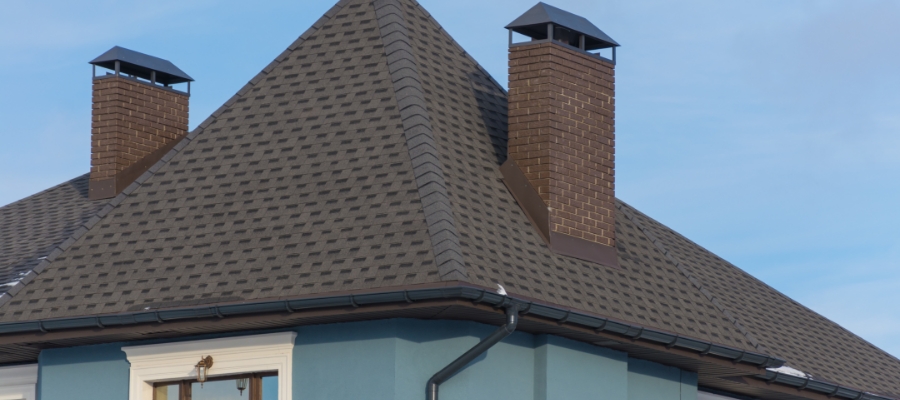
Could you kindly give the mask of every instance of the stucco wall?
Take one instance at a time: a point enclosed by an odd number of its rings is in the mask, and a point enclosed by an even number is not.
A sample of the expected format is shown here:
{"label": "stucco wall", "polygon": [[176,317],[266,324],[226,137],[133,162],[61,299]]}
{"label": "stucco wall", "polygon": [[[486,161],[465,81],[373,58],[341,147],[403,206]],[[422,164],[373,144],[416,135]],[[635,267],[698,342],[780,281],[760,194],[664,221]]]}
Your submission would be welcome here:
{"label": "stucco wall", "polygon": [[[472,322],[394,319],[387,320],[299,327],[294,349],[293,400],[408,400],[424,398],[425,384],[429,377],[493,331],[495,327]],[[555,399],[578,400],[696,400],[696,374],[649,362],[629,358],[623,353],[557,337],[516,332],[494,347],[440,387],[441,400],[485,399],[500,400],[551,400]],[[40,356],[39,400],[127,400],[129,365],[120,347],[145,343],[133,342],[93,346],[46,350]]]}
{"label": "stucco wall", "polygon": [[43,350],[39,356],[39,378],[37,390],[37,399],[68,400],[124,400],[128,398],[128,381],[130,364],[126,360],[125,353],[121,351],[122,344],[105,344],[90,346]]}

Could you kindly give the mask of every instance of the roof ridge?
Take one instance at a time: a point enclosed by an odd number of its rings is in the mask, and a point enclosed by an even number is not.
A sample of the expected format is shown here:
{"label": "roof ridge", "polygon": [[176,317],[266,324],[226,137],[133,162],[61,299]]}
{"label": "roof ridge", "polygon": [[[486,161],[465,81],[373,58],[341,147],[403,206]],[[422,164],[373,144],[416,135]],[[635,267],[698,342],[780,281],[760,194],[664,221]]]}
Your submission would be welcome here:
{"label": "roof ridge", "polygon": [[632,212],[633,208],[622,200],[618,200],[616,206],[626,217],[631,222],[639,229],[668,260],[672,262],[679,271],[693,284],[695,288],[709,300],[735,327],[757,350],[767,354],[771,352],[753,336],[743,325],[738,318],[732,313],[708,290],[701,284],[700,280],[693,276],[683,265],[679,259],[669,252],[660,240],[637,220]]}
{"label": "roof ridge", "polygon": [[286,59],[292,51],[320,28],[351,0],[340,0],[321,17],[283,52],[224,103],[191,132],[180,141],[159,160],[120,193],[112,199],[91,218],[74,231],[72,235],[58,245],[37,265],[4,293],[0,294],[0,308],[5,305],[30,282],[46,269],[55,259],[85,234],[136,190],[191,142],[222,114],[225,110],[250,91],[259,81],[276,67],[281,61]]}
{"label": "roof ridge", "polygon": [[488,72],[478,61],[459,44],[453,36],[449,34],[431,14],[416,0],[410,0],[415,4],[419,11],[423,13],[435,27],[437,29],[446,35],[455,47],[459,50],[461,55],[465,56],[469,60],[501,91],[505,94],[509,93],[499,82],[494,79],[493,75]]}
{"label": "roof ridge", "polygon": [[448,193],[438,146],[434,136],[415,57],[409,41],[409,35],[399,0],[374,0],[373,4],[384,47],[388,68],[393,85],[415,178],[441,280],[469,281],[454,215]]}

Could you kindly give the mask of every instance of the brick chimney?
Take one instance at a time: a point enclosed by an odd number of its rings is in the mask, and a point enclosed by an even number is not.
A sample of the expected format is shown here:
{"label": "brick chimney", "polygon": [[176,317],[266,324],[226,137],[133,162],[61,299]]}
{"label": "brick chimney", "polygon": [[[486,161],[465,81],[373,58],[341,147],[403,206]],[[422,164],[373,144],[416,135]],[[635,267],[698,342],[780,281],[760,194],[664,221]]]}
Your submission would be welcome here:
{"label": "brick chimney", "polygon": [[[506,184],[551,249],[556,253],[613,266],[618,266],[615,243],[614,152],[614,75],[616,42],[584,18],[542,3],[538,4],[506,27],[509,31],[509,93],[508,158],[501,168]],[[612,59],[605,58],[590,51],[612,48]],[[530,37],[530,41],[513,44],[513,32]]]}
{"label": "brick chimney", "polygon": [[[161,158],[187,134],[189,109],[190,83],[193,79],[168,61],[116,46],[90,62],[94,67],[91,144],[91,168],[89,188],[90,198],[95,200],[115,197],[123,190]],[[187,83],[185,91],[177,90],[171,85]],[[104,75],[97,75],[97,66],[110,70]]]}

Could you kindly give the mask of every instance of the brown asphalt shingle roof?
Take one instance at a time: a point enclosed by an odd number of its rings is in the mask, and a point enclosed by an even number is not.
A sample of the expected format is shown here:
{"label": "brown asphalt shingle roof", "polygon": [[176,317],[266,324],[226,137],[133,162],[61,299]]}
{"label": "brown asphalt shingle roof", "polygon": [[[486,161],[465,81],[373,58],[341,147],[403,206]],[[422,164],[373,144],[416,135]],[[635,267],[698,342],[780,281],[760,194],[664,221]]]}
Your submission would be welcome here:
{"label": "brown asphalt shingle roof", "polygon": [[61,243],[70,237],[76,229],[91,219],[106,202],[102,201],[92,201],[88,199],[88,175],[86,174],[0,208],[0,286],[0,293],[4,293],[12,288],[26,276]]}
{"label": "brown asphalt shingle roof", "polygon": [[[62,250],[21,290],[5,298],[0,322],[105,314],[225,302],[255,300],[445,281],[463,281],[490,287],[500,283],[511,293],[734,347],[774,355],[815,377],[881,393],[900,393],[900,361],[776,291],[624,203],[617,204],[616,229],[620,269],[555,255],[548,249],[503,184],[498,168],[506,154],[506,93],[414,0],[343,0],[121,196],[109,202],[87,203],[82,192],[56,188],[0,209],[1,219],[21,208],[37,208],[49,192],[60,217],[48,223],[20,217],[10,230],[4,223],[0,237],[41,236],[41,243],[3,245],[13,257],[0,258],[0,271],[22,272],[32,264],[23,263],[66,241]],[[75,231],[83,223],[91,229]]]}

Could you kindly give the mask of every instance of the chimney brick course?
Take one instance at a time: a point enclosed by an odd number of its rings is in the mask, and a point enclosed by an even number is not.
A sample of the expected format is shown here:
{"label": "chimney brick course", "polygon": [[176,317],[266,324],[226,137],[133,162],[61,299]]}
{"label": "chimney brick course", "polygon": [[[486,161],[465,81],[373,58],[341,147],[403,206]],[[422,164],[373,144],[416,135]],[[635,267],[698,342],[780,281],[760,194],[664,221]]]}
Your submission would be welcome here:
{"label": "chimney brick course", "polygon": [[561,234],[604,246],[615,247],[614,224],[614,162],[615,131],[614,124],[615,102],[614,64],[554,42],[511,46],[509,53],[509,129],[508,155],[548,208],[548,229],[550,236]]}
{"label": "chimney brick course", "polygon": [[103,76],[93,79],[93,89],[90,190],[91,198],[96,199],[112,197],[120,192],[165,152],[186,135],[188,127],[189,98],[186,94],[121,76]]}

